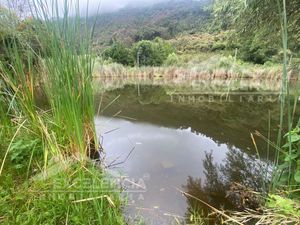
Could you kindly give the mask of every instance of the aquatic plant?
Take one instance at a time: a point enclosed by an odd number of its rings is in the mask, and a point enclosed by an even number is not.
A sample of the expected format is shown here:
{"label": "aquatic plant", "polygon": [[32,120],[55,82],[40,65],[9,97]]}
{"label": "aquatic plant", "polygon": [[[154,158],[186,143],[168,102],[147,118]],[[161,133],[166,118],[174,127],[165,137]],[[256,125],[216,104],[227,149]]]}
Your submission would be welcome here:
{"label": "aquatic plant", "polygon": [[[19,42],[17,36],[13,36],[5,46],[5,54],[10,59],[9,63],[1,61],[0,74],[0,113],[0,134],[1,138],[5,136],[7,143],[1,144],[0,178],[0,224],[57,224],[61,223],[84,224],[124,224],[123,217],[120,210],[121,199],[115,185],[107,186],[106,174],[98,167],[89,162],[88,156],[91,151],[97,151],[97,140],[94,128],[94,112],[92,82],[93,57],[90,52],[93,27],[89,27],[79,14],[79,1],[72,2],[65,0],[63,10],[59,9],[59,0],[48,1],[36,0],[31,8],[36,39],[40,45],[38,51],[25,41]],[[45,91],[49,107],[42,110],[36,100],[36,95]],[[56,186],[62,181],[69,180],[65,186]],[[87,184],[87,178],[91,183]]]}
{"label": "aquatic plant", "polygon": [[58,142],[64,145],[66,154],[77,154],[79,158],[84,158],[89,151],[97,151],[97,142],[94,127],[94,112],[92,82],[92,70],[94,61],[91,52],[91,46],[93,34],[93,26],[89,27],[80,14],[79,7],[79,1],[63,1],[64,6],[62,10],[59,7],[59,1],[54,0],[50,2],[50,6],[44,1],[36,1],[34,7],[35,21],[43,21],[43,23],[37,23],[37,33],[38,39],[47,55],[47,56],[41,59],[42,66],[44,70],[43,84],[44,84],[47,97],[52,109],[54,128]]}

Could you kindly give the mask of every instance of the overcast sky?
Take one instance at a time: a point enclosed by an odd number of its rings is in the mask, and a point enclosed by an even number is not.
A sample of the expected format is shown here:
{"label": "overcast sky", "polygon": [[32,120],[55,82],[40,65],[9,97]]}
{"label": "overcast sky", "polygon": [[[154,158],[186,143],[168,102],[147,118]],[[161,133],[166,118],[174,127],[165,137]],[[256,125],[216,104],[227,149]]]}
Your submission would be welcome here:
{"label": "overcast sky", "polygon": [[[167,0],[100,0],[90,0],[90,6],[92,7],[96,7],[100,2],[101,6],[101,11],[114,11],[118,10],[127,6],[136,6],[136,7],[154,4],[160,2],[169,1]],[[82,2],[87,2],[87,0],[83,0]]]}
{"label": "overcast sky", "polygon": [[[90,14],[96,13],[99,5],[100,3],[100,11],[101,13],[105,12],[109,12],[116,11],[125,7],[128,6],[138,7],[143,6],[154,4],[160,2],[169,1],[167,0],[78,0],[80,4],[80,8],[82,9],[83,14],[86,10],[87,3],[89,2],[89,8]],[[11,5],[12,2],[27,2],[27,0],[0,0],[0,4],[7,3],[8,1]],[[61,6],[62,7],[65,0],[57,0]],[[68,0],[71,2],[76,2],[76,0]],[[45,1],[51,2],[54,0],[46,0]],[[40,0],[32,0],[35,1],[42,1]]]}

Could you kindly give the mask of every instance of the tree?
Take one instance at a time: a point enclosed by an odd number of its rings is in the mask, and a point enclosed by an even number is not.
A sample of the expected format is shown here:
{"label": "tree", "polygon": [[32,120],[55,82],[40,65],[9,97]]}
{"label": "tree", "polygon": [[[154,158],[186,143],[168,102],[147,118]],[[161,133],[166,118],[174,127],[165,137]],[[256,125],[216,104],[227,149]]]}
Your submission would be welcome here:
{"label": "tree", "polygon": [[136,55],[136,64],[139,66],[158,66],[162,65],[169,55],[174,52],[174,48],[168,43],[162,39],[161,38],[157,38],[152,41],[146,41],[144,40],[139,42],[135,44],[133,48],[133,53],[135,57]]}
{"label": "tree", "polygon": [[[256,63],[264,63],[279,53],[282,46],[280,34],[281,35],[282,8],[281,1],[277,0],[225,0],[215,0],[212,8],[212,12],[214,16],[214,25],[220,30],[233,30],[231,38],[231,42],[235,42],[235,46],[239,48],[239,56],[244,60]],[[289,49],[295,54],[299,54],[300,46],[299,42],[300,38],[300,0],[290,0],[286,2],[286,6],[288,22]]]}
{"label": "tree", "polygon": [[157,50],[158,57],[157,60],[160,66],[166,59],[167,59],[170,54],[174,53],[175,50],[174,49],[172,45],[164,40],[160,38],[155,38],[153,42],[155,43]]}
{"label": "tree", "polygon": [[175,53],[171,53],[173,54],[170,54],[164,62],[164,65],[169,66],[175,65],[179,63],[179,59],[177,55]]}
{"label": "tree", "polygon": [[232,29],[241,16],[243,11],[243,9],[244,11],[246,6],[245,4],[245,0],[215,0],[213,4],[212,5],[212,13],[214,17],[214,21],[213,25],[214,29],[227,30]]}
{"label": "tree", "polygon": [[131,50],[125,47],[124,44],[123,44],[119,42],[115,42],[112,46],[103,52],[103,55],[104,59],[112,59],[113,61],[114,62],[129,66],[133,66],[134,65],[134,61]]}
{"label": "tree", "polygon": [[136,65],[139,66],[153,66],[158,65],[156,58],[158,57],[158,53],[156,48],[153,42],[145,40],[139,42],[134,46],[133,51],[134,56],[136,56]]}

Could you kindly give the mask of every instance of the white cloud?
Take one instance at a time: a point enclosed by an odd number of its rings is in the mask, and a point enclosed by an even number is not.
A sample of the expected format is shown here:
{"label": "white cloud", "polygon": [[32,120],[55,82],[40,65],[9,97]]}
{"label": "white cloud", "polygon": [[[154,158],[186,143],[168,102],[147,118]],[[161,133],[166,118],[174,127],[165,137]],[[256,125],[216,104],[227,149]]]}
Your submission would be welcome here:
{"label": "white cloud", "polygon": [[[83,14],[85,14],[87,6],[88,5],[89,10],[89,14],[93,14],[97,12],[98,8],[100,9],[100,13],[107,12],[111,12],[119,10],[127,6],[135,7],[150,5],[161,2],[167,1],[169,0],[78,0],[82,15]],[[57,1],[62,9],[65,0],[47,0],[48,2]],[[76,2],[76,0],[68,0],[68,2]],[[42,1],[40,0],[35,0],[38,1]]]}
{"label": "white cloud", "polygon": [[[89,15],[95,14],[97,12],[98,8],[100,9],[100,13],[117,11],[127,6],[134,7],[139,7],[151,5],[161,2],[171,1],[169,0],[67,0],[68,4],[79,2],[80,11],[81,15],[85,15],[86,14],[87,4],[89,7]],[[61,12],[63,11],[63,7],[65,0],[31,0],[31,1],[46,3],[50,6],[52,2],[56,2],[57,1]],[[26,2],[29,0],[0,0],[0,4],[5,4],[15,2],[22,4],[20,5],[25,4],[21,2]]]}

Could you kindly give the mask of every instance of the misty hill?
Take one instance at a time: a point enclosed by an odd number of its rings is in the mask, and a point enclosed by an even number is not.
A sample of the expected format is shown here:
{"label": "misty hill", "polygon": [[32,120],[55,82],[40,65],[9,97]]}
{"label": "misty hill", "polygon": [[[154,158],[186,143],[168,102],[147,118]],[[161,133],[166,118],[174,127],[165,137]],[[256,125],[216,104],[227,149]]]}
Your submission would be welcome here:
{"label": "misty hill", "polygon": [[183,32],[192,34],[198,31],[204,30],[210,15],[206,8],[211,0],[204,0],[200,1],[190,0],[170,0],[172,1],[156,4],[151,6],[134,8],[135,7],[128,7],[116,12],[98,15],[95,33],[95,44],[99,49],[109,45],[114,41],[120,41],[128,45],[129,45],[140,40],[151,40],[156,37],[160,37],[166,39],[171,39],[179,33],[183,33]]}

